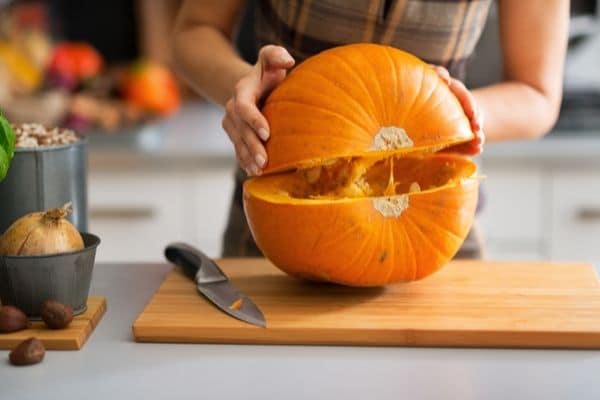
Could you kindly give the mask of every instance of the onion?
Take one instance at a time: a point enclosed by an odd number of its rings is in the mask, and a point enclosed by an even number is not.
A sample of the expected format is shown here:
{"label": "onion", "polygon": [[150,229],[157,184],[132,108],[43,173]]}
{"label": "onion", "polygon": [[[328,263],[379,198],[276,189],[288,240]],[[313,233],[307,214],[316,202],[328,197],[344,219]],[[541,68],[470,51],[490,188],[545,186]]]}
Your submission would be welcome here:
{"label": "onion", "polygon": [[47,255],[76,251],[84,248],[83,240],[77,229],[65,218],[72,210],[71,204],[69,203],[61,208],[54,208],[44,212],[35,212],[27,215],[14,222],[0,238],[0,255],[11,256],[24,256]]}

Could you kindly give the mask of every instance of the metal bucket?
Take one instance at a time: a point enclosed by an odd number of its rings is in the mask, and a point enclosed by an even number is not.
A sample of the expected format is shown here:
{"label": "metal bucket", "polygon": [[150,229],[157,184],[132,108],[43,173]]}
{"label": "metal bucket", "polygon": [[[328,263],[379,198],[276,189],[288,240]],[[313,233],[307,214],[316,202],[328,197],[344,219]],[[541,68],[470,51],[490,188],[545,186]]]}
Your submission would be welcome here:
{"label": "metal bucket", "polygon": [[16,149],[11,165],[5,180],[0,183],[0,235],[17,219],[29,213],[62,206],[68,202],[72,202],[73,212],[68,218],[76,227],[80,231],[86,232],[88,228],[87,211],[87,143],[84,138],[75,143],[67,145],[47,147]]}
{"label": "metal bucket", "polygon": [[85,312],[91,281],[97,247],[100,243],[100,239],[92,234],[82,233],[85,248],[75,252],[38,256],[0,256],[0,302],[5,305],[13,305],[19,308],[32,319],[39,319],[41,306],[44,301],[52,299],[71,306],[75,315]]}

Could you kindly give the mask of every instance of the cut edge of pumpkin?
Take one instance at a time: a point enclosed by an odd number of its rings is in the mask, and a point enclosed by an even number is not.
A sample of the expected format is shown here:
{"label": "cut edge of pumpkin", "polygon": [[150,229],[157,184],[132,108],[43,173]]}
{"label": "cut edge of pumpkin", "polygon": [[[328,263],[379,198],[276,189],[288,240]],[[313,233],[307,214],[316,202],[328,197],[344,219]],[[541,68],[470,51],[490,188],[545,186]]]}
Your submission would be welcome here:
{"label": "cut edge of pumpkin", "polygon": [[[469,142],[474,137],[456,139],[442,144],[430,145],[432,144],[415,147],[408,145],[408,141],[399,138],[399,147],[386,148],[385,143],[389,143],[386,139],[386,134],[379,135],[374,138],[372,149],[368,151],[339,153],[327,157],[304,160],[293,162],[287,162],[275,167],[270,167],[268,163],[261,176],[264,176],[311,168],[318,166],[330,164],[340,159],[349,158],[375,158],[380,159],[394,156],[399,157],[411,155],[428,154],[437,153],[455,145]],[[378,149],[377,140],[380,140],[382,148]],[[384,127],[380,129],[395,128],[397,127]],[[412,142],[409,136],[405,137]],[[403,131],[402,127],[398,129]]]}
{"label": "cut edge of pumpkin", "polygon": [[[340,184],[335,178],[327,180],[323,195],[314,192],[312,185],[318,181],[310,182],[311,169],[292,171],[249,179],[244,184],[244,194],[270,203],[294,205],[310,205],[335,204],[370,200],[382,214],[398,215],[408,207],[409,197],[431,193],[455,187],[471,180],[480,180],[485,177],[477,175],[477,165],[467,157],[451,153],[423,155],[415,154],[395,154],[389,157],[382,156],[379,152],[377,157],[342,159],[336,159],[333,168],[343,160],[347,160],[346,173],[346,184]],[[440,184],[433,184],[429,181],[419,183],[418,179],[406,179],[402,182],[395,181],[394,158],[405,162],[417,164],[423,161],[430,162],[444,162],[447,167],[449,162],[461,162],[462,166],[451,165],[458,174],[448,174]],[[366,190],[374,190],[375,194],[367,194],[361,184],[365,185],[364,179],[377,163],[380,171],[387,169],[385,162],[389,162],[389,176],[376,176],[366,183]],[[327,168],[327,165],[320,165],[317,169]],[[403,185],[398,193],[397,189],[398,185]],[[313,190],[312,194],[308,189]]]}

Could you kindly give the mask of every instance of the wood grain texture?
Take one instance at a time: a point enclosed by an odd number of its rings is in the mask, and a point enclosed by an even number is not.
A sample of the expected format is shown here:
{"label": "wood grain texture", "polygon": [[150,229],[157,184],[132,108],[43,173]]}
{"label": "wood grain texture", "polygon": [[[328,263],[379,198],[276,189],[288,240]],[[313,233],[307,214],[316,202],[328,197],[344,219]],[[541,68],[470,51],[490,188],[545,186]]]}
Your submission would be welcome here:
{"label": "wood grain texture", "polygon": [[174,268],[133,325],[134,337],[141,342],[232,343],[393,346],[519,347],[528,348],[600,348],[600,286],[593,267],[587,264],[519,263],[499,263],[468,261],[454,261],[437,273],[421,281],[405,284],[396,284],[381,288],[359,289],[300,281],[285,275],[263,259],[226,259],[218,262],[234,284],[256,302],[266,316],[267,328],[260,328],[241,322],[222,313],[197,293],[194,283]]}
{"label": "wood grain texture", "polygon": [[9,350],[15,347],[18,343],[31,337],[35,337],[42,341],[47,350],[77,350],[81,349],[101,319],[106,310],[106,298],[98,296],[89,296],[86,313],[76,316],[66,329],[56,330],[52,330],[47,328],[42,321],[33,321],[30,328],[20,331],[7,334],[0,334],[0,349],[5,350]]}

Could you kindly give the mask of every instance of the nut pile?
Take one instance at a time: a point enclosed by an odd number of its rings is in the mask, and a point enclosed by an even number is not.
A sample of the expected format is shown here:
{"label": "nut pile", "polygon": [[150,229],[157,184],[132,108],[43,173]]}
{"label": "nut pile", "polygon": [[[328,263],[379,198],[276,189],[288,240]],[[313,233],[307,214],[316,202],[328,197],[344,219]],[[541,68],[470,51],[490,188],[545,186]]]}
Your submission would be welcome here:
{"label": "nut pile", "polygon": [[[9,360],[11,364],[18,366],[37,364],[43,360],[45,353],[45,348],[42,342],[38,339],[34,337],[30,337],[13,348],[9,355]],[[69,305],[53,300],[46,300],[41,307],[41,316],[46,326],[50,329],[66,329],[73,320],[73,309]],[[0,333],[10,333],[20,331],[26,329],[30,326],[27,316],[21,310],[13,306],[5,305],[0,307]]]}
{"label": "nut pile", "polygon": [[74,143],[81,140],[73,130],[58,128],[47,128],[43,125],[38,123],[24,123],[22,124],[13,126],[16,137],[16,148],[25,148],[51,146],[64,145]]}

